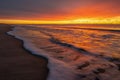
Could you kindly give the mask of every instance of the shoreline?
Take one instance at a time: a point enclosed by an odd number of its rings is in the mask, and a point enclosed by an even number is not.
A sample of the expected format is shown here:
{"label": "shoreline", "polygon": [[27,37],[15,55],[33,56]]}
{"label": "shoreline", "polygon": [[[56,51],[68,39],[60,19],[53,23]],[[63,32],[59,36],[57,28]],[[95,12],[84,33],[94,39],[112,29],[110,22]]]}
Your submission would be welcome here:
{"label": "shoreline", "polygon": [[17,39],[13,36],[9,36],[6,32],[10,31],[13,26],[5,24],[0,24],[0,39],[1,37],[0,42],[1,46],[0,47],[0,55],[1,55],[0,57],[1,61],[0,59],[0,64],[2,64],[2,66],[0,66],[0,80],[46,80],[48,75],[49,70],[48,69],[47,67],[48,61],[45,57],[35,55],[31,54],[32,53],[23,47],[24,42],[21,40]]}

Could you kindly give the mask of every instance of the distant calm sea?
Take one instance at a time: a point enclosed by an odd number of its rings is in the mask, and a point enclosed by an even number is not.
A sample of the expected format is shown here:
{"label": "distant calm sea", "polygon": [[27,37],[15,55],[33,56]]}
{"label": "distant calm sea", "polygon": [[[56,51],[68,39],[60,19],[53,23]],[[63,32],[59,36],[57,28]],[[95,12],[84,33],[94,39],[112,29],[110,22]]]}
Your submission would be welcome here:
{"label": "distant calm sea", "polygon": [[[120,67],[118,64],[120,64],[120,25],[13,25],[16,26],[13,30],[9,32],[9,34],[15,36],[15,37],[24,41],[24,47],[30,51],[34,54],[46,57],[48,60],[48,66],[50,70],[49,77],[48,75],[48,80],[119,80],[120,78],[118,75],[120,75],[119,67]],[[109,77],[111,76],[115,76],[113,78]]]}

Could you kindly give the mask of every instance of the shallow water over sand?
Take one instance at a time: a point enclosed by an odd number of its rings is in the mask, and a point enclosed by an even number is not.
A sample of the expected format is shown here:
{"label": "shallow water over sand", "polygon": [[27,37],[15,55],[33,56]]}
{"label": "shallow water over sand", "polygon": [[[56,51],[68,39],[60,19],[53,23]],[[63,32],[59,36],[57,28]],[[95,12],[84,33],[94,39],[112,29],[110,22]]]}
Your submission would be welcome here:
{"label": "shallow water over sand", "polygon": [[120,76],[120,30],[118,30],[120,26],[117,26],[117,28],[106,26],[99,27],[93,26],[92,28],[88,27],[88,24],[86,27],[74,26],[67,25],[65,26],[55,25],[57,26],[47,25],[48,26],[42,25],[22,25],[14,28],[14,29],[15,30],[8,33],[15,36],[18,38],[23,40],[25,44],[24,43],[24,47],[31,51],[33,54],[45,56],[47,59],[48,57],[49,62],[48,66],[50,70],[50,74],[49,75],[48,80],[94,80],[118,80],[120,79],[119,74]]}

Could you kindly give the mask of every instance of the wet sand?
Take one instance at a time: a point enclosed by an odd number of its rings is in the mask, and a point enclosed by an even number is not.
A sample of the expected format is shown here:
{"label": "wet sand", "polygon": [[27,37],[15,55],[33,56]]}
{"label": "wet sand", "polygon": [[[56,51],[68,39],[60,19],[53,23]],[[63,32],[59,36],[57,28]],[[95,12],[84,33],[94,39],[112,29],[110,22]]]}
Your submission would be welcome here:
{"label": "wet sand", "polygon": [[48,75],[47,60],[47,59],[33,55],[30,54],[30,52],[24,49],[22,43],[24,43],[20,40],[13,38],[15,37],[9,36],[5,33],[9,31],[10,31],[12,27],[13,29],[13,27],[9,25],[1,24],[0,25],[0,80],[46,80]]}

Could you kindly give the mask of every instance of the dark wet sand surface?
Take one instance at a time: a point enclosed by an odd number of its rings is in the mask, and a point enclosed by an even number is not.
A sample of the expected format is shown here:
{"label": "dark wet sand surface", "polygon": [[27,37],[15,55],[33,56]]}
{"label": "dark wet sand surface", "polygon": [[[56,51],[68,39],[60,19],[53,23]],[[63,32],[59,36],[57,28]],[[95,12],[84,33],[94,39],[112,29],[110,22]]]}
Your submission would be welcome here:
{"label": "dark wet sand surface", "polygon": [[8,25],[0,24],[0,80],[46,80],[46,79],[48,75],[47,60],[41,57],[35,56],[30,54],[30,52],[24,49],[22,43],[22,41],[18,40],[11,36],[9,36],[5,33],[11,30],[12,26]]}

